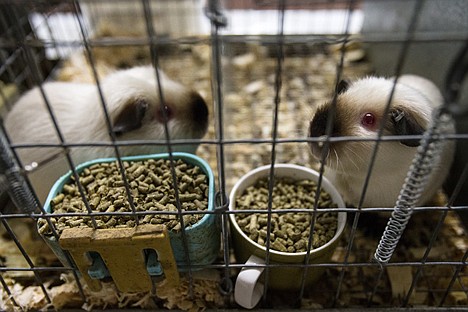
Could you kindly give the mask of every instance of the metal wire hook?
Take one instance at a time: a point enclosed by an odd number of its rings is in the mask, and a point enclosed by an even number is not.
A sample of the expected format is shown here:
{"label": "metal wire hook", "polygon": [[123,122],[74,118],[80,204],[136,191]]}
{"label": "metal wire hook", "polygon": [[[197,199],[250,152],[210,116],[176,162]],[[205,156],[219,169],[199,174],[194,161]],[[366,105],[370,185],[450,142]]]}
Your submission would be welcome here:
{"label": "metal wire hook", "polygon": [[216,0],[207,0],[205,5],[204,10],[205,15],[209,18],[212,23],[218,27],[226,27],[227,25],[227,19],[225,15],[221,12],[221,8],[220,1]]}

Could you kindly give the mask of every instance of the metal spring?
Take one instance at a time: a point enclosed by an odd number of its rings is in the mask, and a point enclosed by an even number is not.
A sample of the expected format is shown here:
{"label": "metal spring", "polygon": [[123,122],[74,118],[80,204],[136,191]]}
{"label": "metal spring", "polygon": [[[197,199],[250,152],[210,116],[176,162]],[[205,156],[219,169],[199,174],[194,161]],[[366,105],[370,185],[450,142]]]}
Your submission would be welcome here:
{"label": "metal spring", "polygon": [[22,176],[20,168],[16,162],[7,140],[3,131],[0,131],[0,191],[7,191],[16,207],[27,213],[34,212],[38,206],[34,196],[29,187],[24,177]]}
{"label": "metal spring", "polygon": [[432,168],[439,160],[443,142],[440,135],[448,132],[453,123],[450,115],[438,108],[435,113],[432,123],[428,130],[425,132],[412,163],[396,203],[390,219],[380,240],[374,255],[375,260],[381,263],[388,263],[392,256],[411,216],[414,208],[422,193],[429,179]]}

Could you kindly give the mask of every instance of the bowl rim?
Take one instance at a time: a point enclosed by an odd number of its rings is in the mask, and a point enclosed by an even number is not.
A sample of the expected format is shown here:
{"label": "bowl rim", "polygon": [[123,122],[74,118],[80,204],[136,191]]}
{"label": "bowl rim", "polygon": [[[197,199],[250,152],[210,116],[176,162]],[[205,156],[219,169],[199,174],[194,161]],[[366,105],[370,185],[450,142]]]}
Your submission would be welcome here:
{"label": "bowl rim", "polygon": [[[211,168],[205,160],[196,155],[183,152],[173,152],[172,156],[174,160],[182,159],[183,160],[190,164],[199,166],[206,175],[208,179],[208,186],[209,190],[208,195],[208,207],[206,211],[214,211],[214,175]],[[70,170],[60,177],[54,184],[49,192],[49,193],[44,204],[44,210],[48,213],[52,214],[51,200],[61,192],[65,184],[71,180],[72,171]],[[153,154],[130,156],[121,157],[121,161],[141,161],[151,159],[170,159],[170,153],[159,153],[157,154]],[[117,157],[110,157],[106,158],[98,158],[75,165],[75,171],[79,174],[86,168],[98,163],[108,163],[116,161]],[[197,223],[185,228],[185,231],[197,228],[199,226],[207,221],[213,213],[206,213]],[[168,231],[170,235],[179,234],[174,232]]]}
{"label": "bowl rim", "polygon": [[[268,251],[272,254],[280,256],[301,256],[318,254],[333,245],[343,233],[346,223],[347,212],[338,212],[337,223],[337,228],[334,236],[325,244],[317,248],[301,252],[284,252],[275,250],[270,247]],[[271,165],[265,165],[256,168],[248,172],[237,181],[230,192],[229,201],[229,211],[235,210],[235,198],[240,188],[243,187],[247,180],[253,176],[258,175],[265,177],[267,177],[271,169]],[[330,181],[326,177],[322,175],[322,183],[321,187],[331,196],[334,203],[337,204],[338,208],[344,208],[346,207],[342,197]],[[316,170],[303,166],[292,164],[283,164],[279,163],[274,165],[275,170],[279,168],[282,169],[289,169],[293,171],[301,171],[309,175],[316,183],[320,174]],[[235,214],[230,212],[229,216],[232,226],[247,242],[266,253],[267,251],[266,247],[259,244],[248,237],[242,230],[235,219]],[[285,177],[288,175],[281,175],[281,177]]]}

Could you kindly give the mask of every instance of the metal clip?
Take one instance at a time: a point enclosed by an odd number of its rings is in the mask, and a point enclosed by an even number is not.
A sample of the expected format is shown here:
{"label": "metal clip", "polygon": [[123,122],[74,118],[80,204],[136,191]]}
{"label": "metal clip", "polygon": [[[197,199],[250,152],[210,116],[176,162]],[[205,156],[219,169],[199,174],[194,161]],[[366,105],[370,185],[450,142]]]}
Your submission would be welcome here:
{"label": "metal clip", "polygon": [[227,25],[227,19],[225,15],[221,12],[220,4],[218,0],[208,0],[206,5],[204,9],[205,14],[210,20],[212,24],[218,27],[226,27]]}
{"label": "metal clip", "polygon": [[229,206],[229,199],[224,192],[220,192],[218,191],[215,195],[215,209],[214,209],[217,214],[227,211]]}
{"label": "metal clip", "polygon": [[218,229],[222,229],[222,223],[223,221],[222,216],[227,210],[228,212],[229,204],[229,199],[224,192],[222,192],[218,191],[215,195],[215,206],[214,210],[216,218],[216,224],[218,228]]}

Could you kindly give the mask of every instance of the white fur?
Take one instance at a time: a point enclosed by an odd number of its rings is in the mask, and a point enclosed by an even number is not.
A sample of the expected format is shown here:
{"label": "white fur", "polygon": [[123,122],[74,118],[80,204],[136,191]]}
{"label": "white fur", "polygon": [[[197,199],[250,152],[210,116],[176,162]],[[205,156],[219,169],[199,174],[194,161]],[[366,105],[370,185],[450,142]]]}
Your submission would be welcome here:
{"label": "white fur", "polygon": [[[43,84],[43,90],[57,121],[65,143],[111,142],[97,87],[93,84],[51,82]],[[121,140],[165,140],[164,124],[154,119],[160,108],[160,100],[153,67],[145,66],[115,72],[102,80],[102,92],[111,121],[117,116],[131,99],[144,98],[149,104],[141,128],[133,130],[117,138]],[[22,96],[6,117],[4,125],[13,144],[40,144],[49,143],[56,144],[60,142],[39,88],[35,87]],[[174,117],[167,123],[171,139],[199,139],[206,133],[206,126],[193,118],[189,106],[193,92],[176,82],[169,79],[163,72],[159,72],[165,103],[174,111]],[[43,166],[35,174],[29,175],[41,201],[45,198],[51,186],[59,176],[70,169],[63,156]],[[96,158],[116,156],[113,147],[75,147],[71,153],[74,165]],[[57,148],[34,148],[16,149],[23,164],[40,163],[63,149]],[[167,151],[164,146],[125,146],[120,148],[122,156],[155,153]],[[174,151],[180,150],[194,152],[196,146],[175,146]]]}
{"label": "white fur", "polygon": [[[394,207],[411,163],[415,155],[417,148],[407,146],[395,141],[389,142],[380,142],[376,160],[374,164],[362,207]],[[375,142],[353,142],[349,141],[332,147],[326,162],[326,175],[335,185],[343,196],[345,201],[355,206],[359,205]],[[363,112],[370,111],[377,113],[383,113],[393,86],[394,79],[368,77],[352,83],[347,91],[339,96],[338,110],[347,109],[345,124],[351,129],[351,136],[376,139],[376,131],[368,130],[359,123]],[[408,75],[399,78],[392,101],[392,106],[399,105],[411,106],[424,122],[423,126],[427,128],[434,108],[442,104],[442,97],[436,86],[432,82],[420,77]],[[441,187],[448,173],[453,158],[454,148],[454,141],[444,141],[440,163],[434,165],[428,184],[417,205],[427,204]],[[450,131],[454,131],[453,124]]]}

